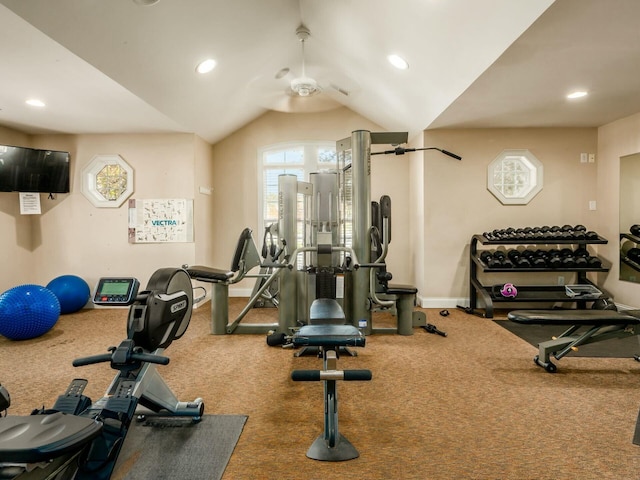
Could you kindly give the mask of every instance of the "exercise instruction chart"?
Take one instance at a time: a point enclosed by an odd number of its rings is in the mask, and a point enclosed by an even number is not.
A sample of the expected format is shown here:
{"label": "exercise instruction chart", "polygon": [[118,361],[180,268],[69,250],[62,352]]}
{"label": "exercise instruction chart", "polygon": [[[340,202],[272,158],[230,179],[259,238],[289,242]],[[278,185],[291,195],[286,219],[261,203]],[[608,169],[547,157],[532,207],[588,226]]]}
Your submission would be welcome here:
{"label": "exercise instruction chart", "polygon": [[129,212],[129,220],[128,237],[130,243],[176,243],[193,242],[193,200],[189,199],[130,199],[128,204]]}

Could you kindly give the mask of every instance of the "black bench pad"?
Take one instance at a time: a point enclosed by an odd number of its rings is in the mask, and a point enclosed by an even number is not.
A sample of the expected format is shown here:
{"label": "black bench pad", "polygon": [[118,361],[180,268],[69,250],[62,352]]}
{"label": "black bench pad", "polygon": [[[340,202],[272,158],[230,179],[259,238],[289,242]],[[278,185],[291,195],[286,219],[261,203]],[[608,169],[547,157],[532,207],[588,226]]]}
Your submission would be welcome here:
{"label": "black bench pad", "polygon": [[550,324],[561,325],[582,325],[597,326],[623,324],[640,324],[640,311],[636,310],[631,310],[624,313],[611,310],[516,310],[508,313],[507,317],[511,321],[518,323],[525,324],[550,325]]}
{"label": "black bench pad", "polygon": [[190,277],[194,279],[206,282],[223,282],[229,280],[233,276],[233,272],[209,267],[196,265],[187,267],[186,270]]}
{"label": "black bench pad", "polygon": [[326,325],[305,325],[298,330],[292,338],[292,343],[296,346],[365,346],[365,338],[355,326],[351,325],[336,325],[328,324]]}
{"label": "black bench pad", "polygon": [[392,295],[403,295],[417,294],[418,290],[416,287],[408,285],[394,284],[389,284],[387,288],[384,293]]}
{"label": "black bench pad", "polygon": [[23,416],[8,416],[0,419],[0,458],[3,462],[16,463],[34,463],[46,461],[67,453],[75,452],[81,448],[100,433],[102,429],[102,423],[86,417],[81,417],[57,412],[52,414]]}

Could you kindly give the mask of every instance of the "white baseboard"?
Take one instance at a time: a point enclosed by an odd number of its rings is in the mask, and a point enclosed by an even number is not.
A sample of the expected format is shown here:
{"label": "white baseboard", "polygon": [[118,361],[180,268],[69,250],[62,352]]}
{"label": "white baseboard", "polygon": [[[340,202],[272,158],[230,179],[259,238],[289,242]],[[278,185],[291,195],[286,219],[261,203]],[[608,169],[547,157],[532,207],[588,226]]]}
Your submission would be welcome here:
{"label": "white baseboard", "polygon": [[434,297],[422,297],[418,294],[417,300],[417,304],[422,308],[455,308],[459,305],[465,306],[469,304],[469,298],[456,298],[444,297],[440,298]]}

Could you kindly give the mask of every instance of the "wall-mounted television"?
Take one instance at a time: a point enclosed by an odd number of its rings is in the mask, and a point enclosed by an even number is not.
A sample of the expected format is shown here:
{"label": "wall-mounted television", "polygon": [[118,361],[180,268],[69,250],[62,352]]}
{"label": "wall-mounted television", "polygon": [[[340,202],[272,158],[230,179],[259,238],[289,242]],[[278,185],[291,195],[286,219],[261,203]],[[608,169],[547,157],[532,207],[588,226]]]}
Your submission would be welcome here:
{"label": "wall-mounted television", "polygon": [[70,189],[70,156],[67,152],[0,145],[0,191],[11,192],[69,193]]}

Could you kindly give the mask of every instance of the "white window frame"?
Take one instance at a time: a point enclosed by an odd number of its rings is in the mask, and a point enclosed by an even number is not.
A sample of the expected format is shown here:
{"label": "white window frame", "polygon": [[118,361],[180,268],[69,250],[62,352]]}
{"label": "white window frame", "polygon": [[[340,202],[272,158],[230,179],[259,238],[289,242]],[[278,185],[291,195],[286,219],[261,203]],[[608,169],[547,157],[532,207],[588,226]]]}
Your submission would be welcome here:
{"label": "white window frame", "polygon": [[503,205],[526,205],[543,189],[543,165],[528,149],[518,149],[516,150],[503,150],[489,165],[487,171],[487,188]]}
{"label": "white window frame", "polygon": [[[134,176],[134,172],[132,168],[120,155],[114,154],[108,155],[96,155],[92,159],[83,169],[81,174],[82,178],[81,187],[81,191],[85,197],[96,207],[101,208],[118,208],[133,194]],[[118,165],[125,174],[126,187],[117,198],[107,199],[100,191],[98,187],[98,176],[106,166]]]}
{"label": "white window frame", "polygon": [[[310,173],[326,170],[326,167],[320,164],[317,157],[317,150],[320,148],[332,149],[335,153],[336,145],[336,141],[297,141],[285,142],[263,146],[258,149],[257,155],[258,175],[257,173],[258,185],[258,224],[262,234],[266,226],[264,216],[265,200],[264,169],[299,169],[298,165],[289,163],[265,165],[264,161],[267,154],[292,150],[299,148],[303,148],[303,164],[298,164],[302,167],[303,173],[302,181],[308,181]],[[331,168],[335,170],[336,164]]]}

